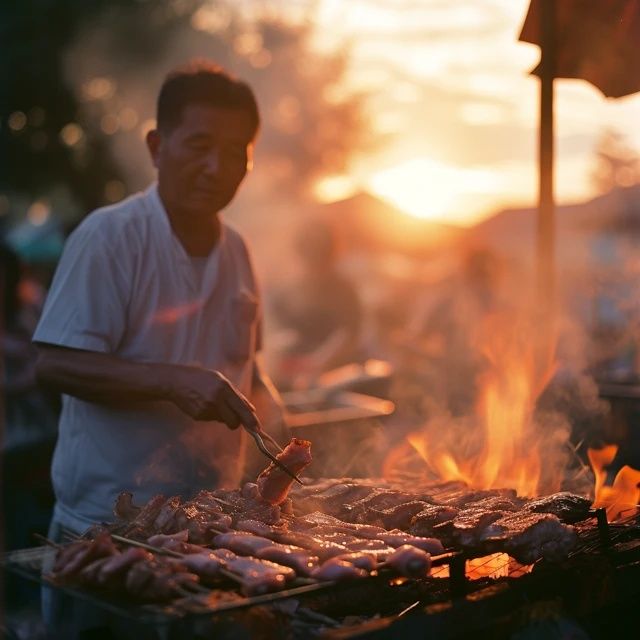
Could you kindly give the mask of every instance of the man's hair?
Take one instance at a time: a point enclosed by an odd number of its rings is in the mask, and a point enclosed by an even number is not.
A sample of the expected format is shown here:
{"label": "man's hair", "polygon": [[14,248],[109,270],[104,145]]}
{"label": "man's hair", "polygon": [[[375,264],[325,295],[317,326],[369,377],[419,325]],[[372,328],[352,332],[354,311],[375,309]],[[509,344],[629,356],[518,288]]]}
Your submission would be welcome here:
{"label": "man's hair", "polygon": [[254,137],[259,128],[260,120],[258,108],[253,92],[247,84],[233,77],[218,65],[206,59],[194,59],[185,64],[175,68],[167,74],[161,88],[157,102],[157,126],[159,130],[168,131],[179,125],[186,105],[201,104],[218,107],[244,110],[249,114],[254,124]]}

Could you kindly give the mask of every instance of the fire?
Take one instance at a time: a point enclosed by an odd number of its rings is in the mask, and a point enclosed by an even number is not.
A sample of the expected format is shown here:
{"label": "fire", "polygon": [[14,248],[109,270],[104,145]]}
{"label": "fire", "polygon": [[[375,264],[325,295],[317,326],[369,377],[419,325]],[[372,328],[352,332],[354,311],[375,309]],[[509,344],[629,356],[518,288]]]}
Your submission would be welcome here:
{"label": "fire", "polygon": [[606,507],[608,521],[614,521],[622,518],[635,516],[639,512],[640,496],[640,471],[634,469],[627,465],[622,466],[615,476],[612,484],[607,484],[607,466],[613,462],[618,452],[618,445],[608,445],[600,449],[588,449],[588,455],[595,477],[595,499],[593,504],[594,508]]}
{"label": "fire", "polygon": [[[427,469],[442,480],[460,480],[473,487],[485,489],[507,487],[515,488],[520,495],[535,496],[541,491],[542,477],[541,455],[547,455],[545,449],[550,443],[550,436],[536,421],[534,415],[536,401],[554,373],[555,341],[537,331],[520,317],[504,313],[486,318],[478,335],[480,348],[486,364],[478,380],[479,391],[473,416],[458,421],[440,417],[430,421],[423,429],[408,436],[406,440],[427,465]],[[388,474],[402,458],[398,452],[404,448],[399,447],[389,455],[384,468]],[[544,477],[544,491],[558,491],[561,477],[559,473],[557,478]]]}

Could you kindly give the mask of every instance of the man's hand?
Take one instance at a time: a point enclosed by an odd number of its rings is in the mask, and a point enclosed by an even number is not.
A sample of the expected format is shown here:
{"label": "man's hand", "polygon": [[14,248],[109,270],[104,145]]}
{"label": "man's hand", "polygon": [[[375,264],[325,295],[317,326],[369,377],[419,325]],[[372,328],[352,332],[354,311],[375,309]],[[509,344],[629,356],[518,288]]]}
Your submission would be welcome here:
{"label": "man's hand", "polygon": [[223,422],[232,430],[243,424],[248,430],[255,430],[259,428],[254,406],[232,384],[227,378],[217,371],[184,366],[172,366],[169,372],[170,379],[169,386],[169,399],[185,413],[196,420],[212,420]]}

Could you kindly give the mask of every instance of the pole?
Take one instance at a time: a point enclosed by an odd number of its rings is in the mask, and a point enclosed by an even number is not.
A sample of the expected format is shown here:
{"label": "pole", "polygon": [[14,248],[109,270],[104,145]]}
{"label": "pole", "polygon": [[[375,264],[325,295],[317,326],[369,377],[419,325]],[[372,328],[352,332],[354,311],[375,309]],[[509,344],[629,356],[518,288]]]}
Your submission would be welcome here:
{"label": "pole", "polygon": [[555,297],[555,216],[554,187],[554,109],[553,111],[556,42],[554,0],[541,0],[540,24],[541,36],[540,94],[539,159],[539,189],[537,231],[537,292],[540,309],[545,316],[551,314]]}

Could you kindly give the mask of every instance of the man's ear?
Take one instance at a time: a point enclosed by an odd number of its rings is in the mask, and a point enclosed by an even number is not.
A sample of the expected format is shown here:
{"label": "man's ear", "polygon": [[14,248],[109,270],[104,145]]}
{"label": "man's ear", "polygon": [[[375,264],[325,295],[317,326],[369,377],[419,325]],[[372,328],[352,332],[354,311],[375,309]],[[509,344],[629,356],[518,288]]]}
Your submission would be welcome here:
{"label": "man's ear", "polygon": [[247,173],[252,171],[254,166],[254,147],[253,142],[247,146],[247,162],[246,169]]}
{"label": "man's ear", "polygon": [[160,132],[156,129],[152,129],[147,133],[146,138],[146,142],[150,155],[154,167],[158,168],[158,159],[162,142],[161,136]]}

